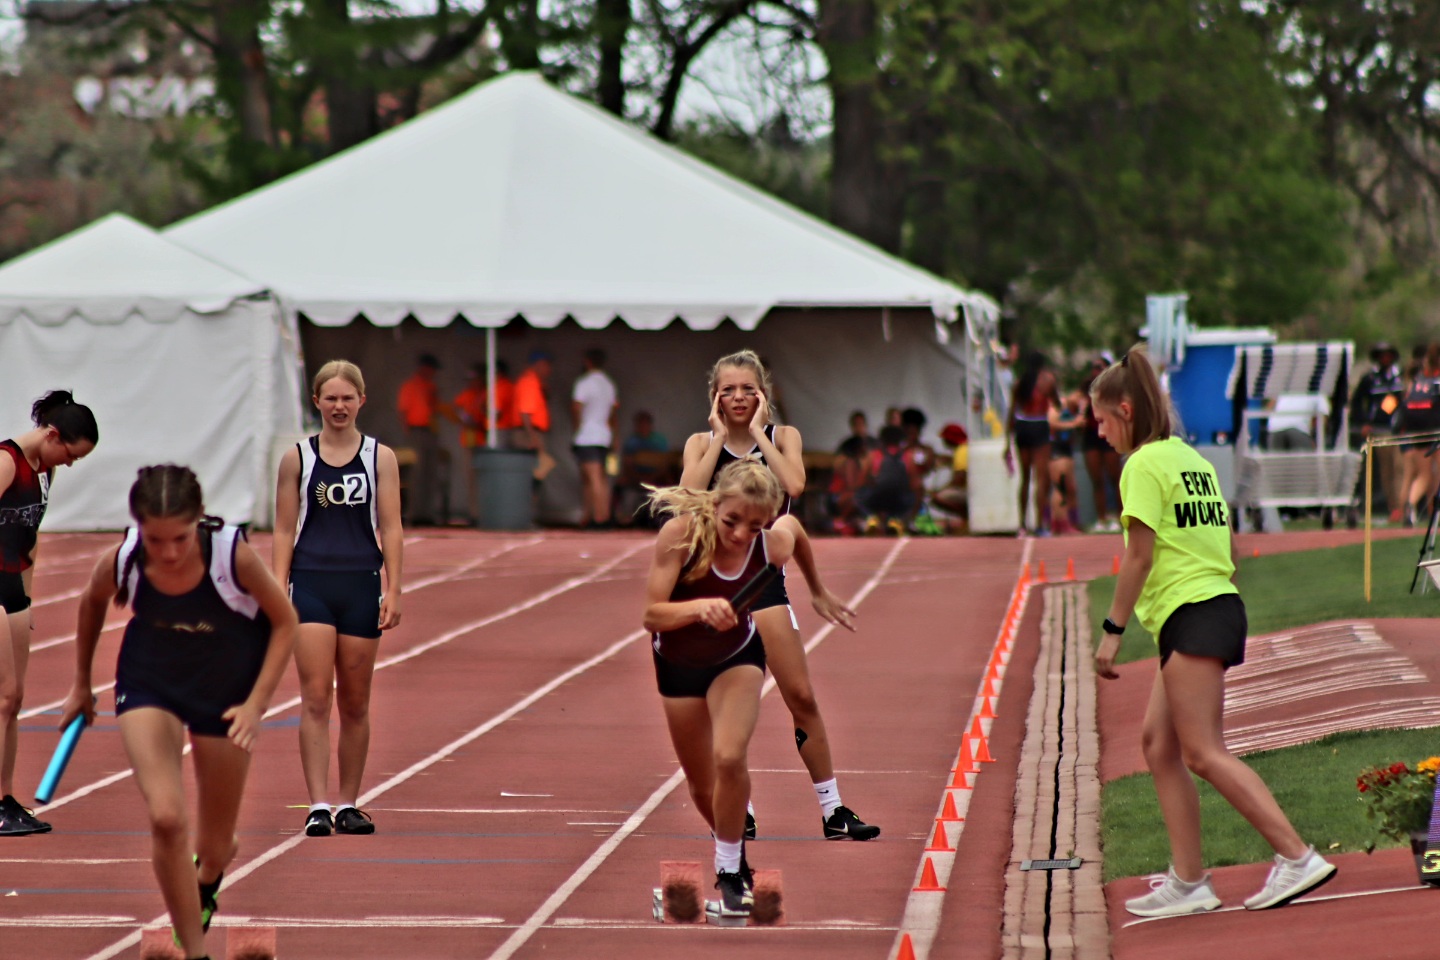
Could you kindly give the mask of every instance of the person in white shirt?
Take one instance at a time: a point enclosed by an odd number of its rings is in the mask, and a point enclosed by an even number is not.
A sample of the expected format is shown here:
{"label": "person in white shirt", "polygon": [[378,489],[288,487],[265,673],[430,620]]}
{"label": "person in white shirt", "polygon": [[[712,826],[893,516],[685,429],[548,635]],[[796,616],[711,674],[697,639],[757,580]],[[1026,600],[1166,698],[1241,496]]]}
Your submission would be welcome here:
{"label": "person in white shirt", "polygon": [[1323,396],[1306,394],[1282,394],[1275,399],[1268,422],[1268,449],[1279,451],[1304,452],[1315,451],[1319,424],[1330,412],[1328,401]]}
{"label": "person in white shirt", "polygon": [[591,348],[583,354],[584,373],[576,380],[572,392],[573,451],[580,469],[582,484],[582,507],[581,526],[607,527],[611,525],[611,489],[606,470],[606,457],[615,450],[616,420],[618,397],[615,384],[603,370],[606,355],[599,348]]}

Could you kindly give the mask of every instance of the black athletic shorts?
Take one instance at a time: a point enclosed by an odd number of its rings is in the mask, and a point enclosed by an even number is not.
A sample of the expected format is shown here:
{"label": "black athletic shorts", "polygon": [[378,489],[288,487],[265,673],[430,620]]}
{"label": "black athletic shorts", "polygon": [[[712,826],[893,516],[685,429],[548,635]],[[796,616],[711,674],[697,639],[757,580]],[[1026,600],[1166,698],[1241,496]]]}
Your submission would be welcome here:
{"label": "black athletic shorts", "polygon": [[1017,417],[1014,423],[1014,443],[1017,448],[1022,450],[1039,448],[1051,444],[1050,426],[1048,420],[1034,420],[1022,419]]}
{"label": "black athletic shorts", "polygon": [[336,627],[337,634],[367,639],[378,639],[381,635],[379,620],[382,594],[379,571],[336,571],[292,570],[290,576],[290,597],[297,611],[300,624],[315,623]]}
{"label": "black athletic shorts", "polygon": [[117,717],[131,710],[144,707],[161,709],[178,717],[192,735],[227,737],[231,721],[223,719],[222,714],[238,703],[221,706],[188,703],[176,698],[140,687],[132,687],[117,680],[115,688],[115,708]]}
{"label": "black athletic shorts", "polygon": [[716,677],[737,666],[752,665],[757,667],[764,673],[766,666],[765,653],[763,643],[757,631],[743,648],[721,663],[705,667],[680,666],[665,659],[652,647],[658,690],[663,698],[704,698]]}
{"label": "black athletic shorts", "polygon": [[0,572],[0,608],[7,614],[15,614],[27,610],[31,605],[31,599],[26,592],[21,573]]}
{"label": "black athletic shorts", "polygon": [[1162,669],[1172,653],[1177,651],[1190,655],[1220,659],[1226,669],[1243,663],[1248,625],[1245,605],[1238,594],[1223,594],[1203,601],[1182,605],[1174,611],[1162,626],[1158,638]]}
{"label": "black athletic shorts", "polygon": [[577,445],[571,447],[577,462],[581,464],[592,463],[604,463],[609,451],[608,447],[597,445]]}
{"label": "black athletic shorts", "polygon": [[788,606],[790,602],[786,588],[785,579],[785,571],[782,567],[778,574],[766,585],[750,608],[751,613],[777,606]]}

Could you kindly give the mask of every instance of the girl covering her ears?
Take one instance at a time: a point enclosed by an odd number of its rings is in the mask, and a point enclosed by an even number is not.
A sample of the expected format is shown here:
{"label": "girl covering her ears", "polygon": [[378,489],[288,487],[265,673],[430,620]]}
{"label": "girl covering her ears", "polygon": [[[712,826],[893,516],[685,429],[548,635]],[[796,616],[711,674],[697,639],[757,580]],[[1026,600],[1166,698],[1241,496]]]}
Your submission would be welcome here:
{"label": "girl covering her ears", "polygon": [[[204,939],[214,913],[223,871],[237,853],[236,824],[250,760],[265,711],[291,655],[297,617],[285,593],[235,527],[203,514],[202,491],[193,471],[171,464],[141,468],[129,494],[129,510],[136,522],[117,549],[102,556],[81,599],[78,614],[76,676],[62,710],[61,729],[82,713],[93,723],[95,712],[90,671],[109,601],[132,610],[118,658],[114,696],[122,740],[146,806],[152,834],[152,865],[179,944],[187,958],[205,957]],[[192,749],[198,805],[193,842],[187,820],[182,763],[187,728]]]}
{"label": "girl covering her ears", "polygon": [[743,848],[750,783],[746,752],[755,727],[767,656],[750,612],[737,615],[729,600],[768,563],[781,568],[808,539],[793,517],[776,518],[784,497],[776,477],[759,462],[744,458],[721,469],[714,489],[701,491],[679,487],[651,489],[651,510],[670,517],[659,531],[648,581],[644,627],[652,633],[655,671],[671,738],[696,807],[715,836],[715,867],[721,898],[712,908],[722,918],[742,918],[750,913],[751,895]]}
{"label": "girl covering her ears", "polygon": [[[717,360],[710,374],[710,431],[691,435],[684,449],[681,485],[694,490],[714,489],[725,465],[744,457],[754,457],[774,474],[784,494],[777,513],[788,516],[792,500],[805,490],[802,438],[798,429],[773,422],[768,399],[772,392],[768,372],[755,352],[744,350]],[[751,610],[764,643],[769,667],[794,722],[796,742],[822,810],[822,831],[825,839],[869,840],[879,835],[880,827],[862,822],[842,801],[835,776],[826,729],[811,683],[802,640],[781,575],[770,585]],[[851,630],[854,613],[823,585],[807,538],[797,542],[795,558],[808,585],[815,610],[827,621]],[[752,839],[756,836],[753,813],[747,813],[746,837]]]}
{"label": "girl covering her ears", "polygon": [[[368,754],[372,682],[382,632],[400,624],[403,535],[398,461],[392,449],[358,430],[357,417],[365,402],[365,383],[359,367],[343,359],[325,363],[313,378],[312,399],[321,416],[322,430],[285,453],[278,468],[272,563],[277,579],[288,586],[301,622],[294,656],[301,687],[300,756],[310,802],[304,826],[307,837],[372,833],[376,830],[369,816],[356,806]],[[330,718],[333,704],[339,707],[338,804],[333,813],[327,799],[330,752]]]}
{"label": "girl covering her ears", "polygon": [[1126,910],[1141,917],[1172,916],[1212,910],[1222,904],[1203,870],[1198,794],[1191,773],[1208,781],[1270,844],[1277,854],[1265,885],[1244,903],[1251,910],[1279,906],[1331,879],[1337,869],[1303,842],[1257,773],[1229,752],[1223,738],[1224,681],[1226,668],[1243,662],[1247,625],[1245,608],[1232,581],[1235,572],[1228,507],[1211,464],[1172,434],[1168,402],[1145,352],[1137,348],[1099,375],[1091,386],[1092,408],[1102,434],[1126,460],[1120,480],[1125,552],[1095,665],[1099,676],[1113,680],[1120,637],[1133,613],[1158,640],[1160,661],[1142,728],[1142,748],[1154,782],[1170,841],[1172,863],[1164,878],[1155,880],[1151,894],[1126,901]]}
{"label": "girl covering her ears", "polygon": [[0,443],[0,837],[49,832],[51,824],[37,819],[14,798],[14,774],[18,744],[17,721],[23,698],[28,663],[31,627],[31,585],[38,544],[38,529],[48,503],[50,484],[57,466],[70,466],[90,453],[98,441],[98,427],[91,409],[75,402],[70,392],[56,389],[35,401],[31,413],[36,428]]}

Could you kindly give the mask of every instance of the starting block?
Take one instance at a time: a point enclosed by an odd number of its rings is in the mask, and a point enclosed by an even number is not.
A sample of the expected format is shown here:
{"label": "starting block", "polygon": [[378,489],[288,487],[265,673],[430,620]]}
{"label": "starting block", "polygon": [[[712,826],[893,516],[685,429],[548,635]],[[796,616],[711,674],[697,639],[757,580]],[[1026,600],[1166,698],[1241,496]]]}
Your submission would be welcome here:
{"label": "starting block", "polygon": [[[276,960],[276,929],[272,927],[258,927],[238,926],[227,929],[225,960]],[[140,960],[185,960],[183,951],[175,945],[171,928],[167,927],[142,929],[140,949]]]}
{"label": "starting block", "polygon": [[276,960],[276,950],[277,936],[275,927],[259,927],[240,926],[228,928],[227,935],[226,960]]}
{"label": "starting block", "polygon": [[702,872],[700,863],[693,861],[660,861],[661,885],[653,890],[653,913],[657,922],[691,924],[703,922],[705,918],[705,902],[702,891]]}

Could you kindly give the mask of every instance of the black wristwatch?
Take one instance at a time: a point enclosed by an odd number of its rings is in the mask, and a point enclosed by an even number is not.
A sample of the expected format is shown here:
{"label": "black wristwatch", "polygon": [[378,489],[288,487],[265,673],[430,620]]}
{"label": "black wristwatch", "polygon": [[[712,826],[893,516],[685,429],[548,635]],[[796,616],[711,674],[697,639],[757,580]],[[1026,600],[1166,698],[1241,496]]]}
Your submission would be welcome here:
{"label": "black wristwatch", "polygon": [[1107,617],[1102,624],[1102,629],[1105,633],[1117,636],[1123,635],[1126,629],[1125,625],[1117,625],[1112,620]]}

